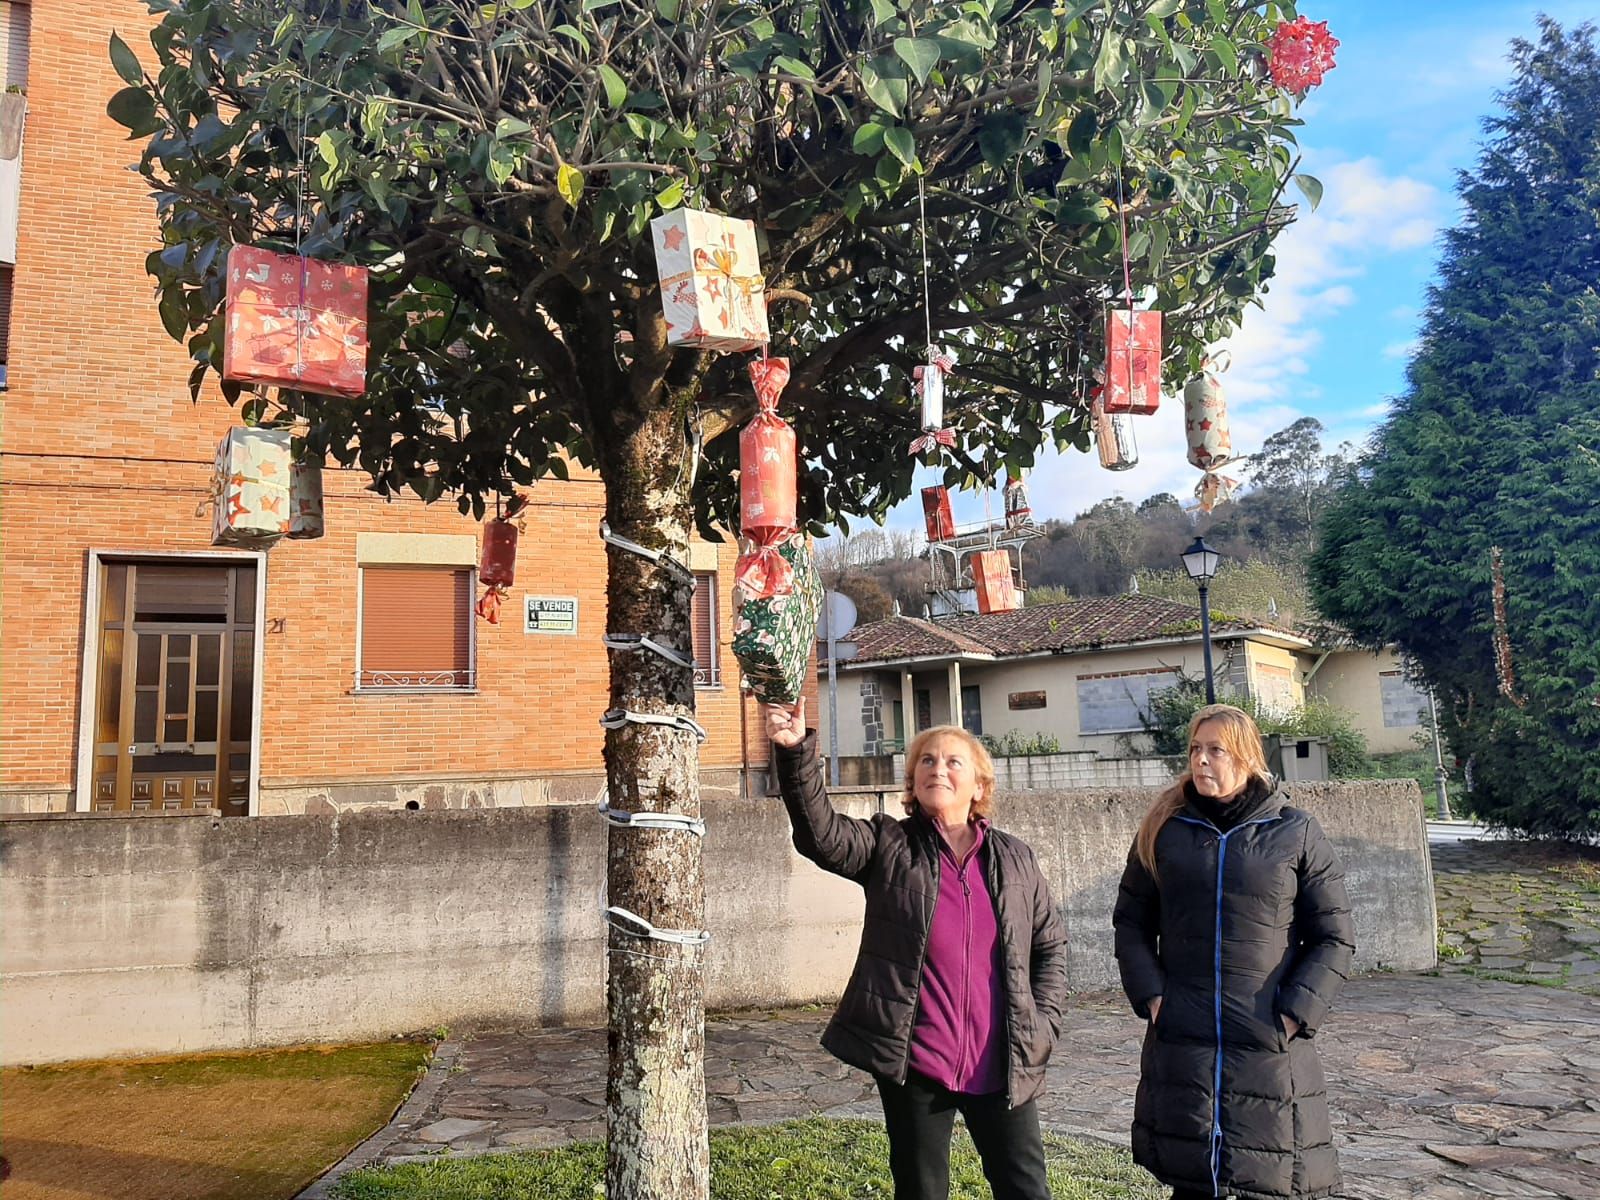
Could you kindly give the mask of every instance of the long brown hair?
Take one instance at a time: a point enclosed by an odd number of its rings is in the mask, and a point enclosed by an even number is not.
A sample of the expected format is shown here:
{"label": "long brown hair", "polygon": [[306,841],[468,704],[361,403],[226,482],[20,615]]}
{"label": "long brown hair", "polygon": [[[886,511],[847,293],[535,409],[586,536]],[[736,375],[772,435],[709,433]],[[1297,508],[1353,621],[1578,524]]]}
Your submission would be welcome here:
{"label": "long brown hair", "polygon": [[[1232,705],[1214,704],[1198,708],[1189,721],[1187,747],[1192,750],[1199,725],[1209,721],[1217,723],[1217,739],[1232,757],[1243,765],[1250,777],[1270,783],[1271,775],[1266,763],[1260,730],[1249,714]],[[1156,877],[1155,844],[1161,829],[1186,804],[1185,787],[1192,779],[1192,770],[1185,770],[1169,788],[1160,794],[1142,819],[1134,840],[1135,854],[1152,878]]]}
{"label": "long brown hair", "polygon": [[906,750],[903,804],[908,816],[914,814],[918,807],[915,795],[915,773],[917,761],[928,744],[936,738],[948,737],[964,742],[969,751],[977,780],[977,791],[972,802],[969,820],[992,816],[995,773],[992,758],[980,741],[964,728],[948,725],[929,727],[918,733]]}

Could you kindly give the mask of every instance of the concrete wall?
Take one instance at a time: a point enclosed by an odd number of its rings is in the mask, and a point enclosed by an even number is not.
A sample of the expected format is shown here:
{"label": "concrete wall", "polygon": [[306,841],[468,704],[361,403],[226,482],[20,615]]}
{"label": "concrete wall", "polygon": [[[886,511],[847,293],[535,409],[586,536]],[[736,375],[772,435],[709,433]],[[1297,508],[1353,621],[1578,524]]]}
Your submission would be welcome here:
{"label": "concrete wall", "polygon": [[[587,807],[548,807],[288,816],[244,821],[188,817],[19,817],[0,821],[0,981],[5,1003],[0,1062],[21,1063],[380,1037],[444,1024],[588,1022],[602,1018],[604,944],[598,894],[604,861],[604,829]],[[853,962],[862,911],[860,890],[798,858],[776,801],[707,799],[708,1001],[717,1008],[827,1001],[837,995]],[[1295,795],[1322,820],[1340,849],[1355,897],[1360,967],[1419,968],[1434,962],[1434,907],[1419,796],[1412,782],[1294,786]],[[999,822],[1034,845],[1065,910],[1073,938],[1072,984],[1082,990],[1115,985],[1108,916],[1132,831],[1154,792],[1142,790],[1002,794]],[[841,800],[857,816],[877,810],[876,794]]]}

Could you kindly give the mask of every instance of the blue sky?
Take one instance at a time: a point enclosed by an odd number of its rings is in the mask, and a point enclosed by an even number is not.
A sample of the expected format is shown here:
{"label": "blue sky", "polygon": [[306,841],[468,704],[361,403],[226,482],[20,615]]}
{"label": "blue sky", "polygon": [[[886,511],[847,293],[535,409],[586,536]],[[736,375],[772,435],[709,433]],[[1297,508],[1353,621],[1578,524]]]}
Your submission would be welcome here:
{"label": "blue sky", "polygon": [[[1340,42],[1336,67],[1300,107],[1302,168],[1325,184],[1323,203],[1278,239],[1278,272],[1260,310],[1252,309],[1231,345],[1233,364],[1224,377],[1236,452],[1246,453],[1302,415],[1316,416],[1329,429],[1325,445],[1363,441],[1382,418],[1388,399],[1404,389],[1404,372],[1436,264],[1438,232],[1456,221],[1455,172],[1475,165],[1483,118],[1494,110],[1494,95],[1509,81],[1508,46],[1516,36],[1534,40],[1540,11],[1569,26],[1600,17],[1600,0],[1547,0],[1543,4],[1481,0],[1304,0],[1300,13],[1326,22]],[[1167,490],[1187,501],[1200,475],[1186,462],[1179,402],[1169,396],[1156,415],[1135,419],[1141,454],[1140,467],[1118,475],[1102,471],[1092,454],[1047,452],[1030,477],[1030,498],[1036,518],[1069,518],[1112,494],[1136,501]],[[985,519],[985,500],[969,493],[955,496],[957,523]],[[921,529],[920,507],[914,498],[890,513],[889,527]],[[996,517],[1002,511],[996,494],[987,505]]]}

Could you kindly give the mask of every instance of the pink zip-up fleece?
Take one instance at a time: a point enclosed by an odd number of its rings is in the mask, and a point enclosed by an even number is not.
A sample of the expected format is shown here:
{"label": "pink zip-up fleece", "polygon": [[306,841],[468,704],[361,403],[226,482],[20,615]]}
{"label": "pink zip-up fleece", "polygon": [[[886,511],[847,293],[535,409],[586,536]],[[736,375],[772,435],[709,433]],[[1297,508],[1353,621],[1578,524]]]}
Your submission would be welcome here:
{"label": "pink zip-up fleece", "polygon": [[1005,999],[997,918],[984,869],[987,820],[975,821],[977,841],[961,863],[944,837],[939,836],[941,863],[938,894],[930,927],[917,1012],[911,1038],[909,1069],[953,1092],[967,1094],[992,1094],[1005,1090]]}

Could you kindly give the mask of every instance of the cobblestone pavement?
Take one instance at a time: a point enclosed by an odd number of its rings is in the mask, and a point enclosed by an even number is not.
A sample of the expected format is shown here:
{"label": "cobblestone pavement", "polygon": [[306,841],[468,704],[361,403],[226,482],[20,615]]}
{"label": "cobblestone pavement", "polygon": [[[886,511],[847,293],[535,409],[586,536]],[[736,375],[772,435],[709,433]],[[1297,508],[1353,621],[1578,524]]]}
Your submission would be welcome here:
{"label": "cobblestone pavement", "polygon": [[1440,930],[1441,974],[1467,973],[1560,986],[1600,995],[1600,852],[1515,842],[1484,841],[1432,847]]}
{"label": "cobblestone pavement", "polygon": [[[1350,1200],[1465,1200],[1474,1196],[1600,1198],[1600,997],[1570,987],[1529,986],[1471,972],[1509,969],[1492,961],[1450,962],[1440,974],[1377,975],[1352,980],[1319,1037]],[[477,1034],[443,1044],[427,1079],[392,1121],[338,1169],[438,1155],[506,1151],[604,1137],[605,1031],[545,1029]],[[709,1113],[713,1123],[764,1122],[805,1115],[880,1116],[869,1078],[832,1060],[816,1043],[827,1013],[811,1008],[728,1015],[708,1020],[706,1063]],[[1127,1144],[1141,1027],[1118,997],[1078,995],[1052,1065],[1041,1117],[1051,1130]],[[1441,909],[1528,930],[1521,976],[1588,986],[1593,974],[1533,972],[1534,963],[1589,961],[1540,957],[1554,928],[1581,934],[1595,921],[1593,878],[1575,880],[1575,891],[1526,887],[1529,865],[1504,857],[1496,843],[1471,843],[1465,854],[1435,852]],[[1447,925],[1444,937],[1461,932],[1463,947],[1486,943]],[[331,1176],[304,1194],[308,1200],[323,1196]],[[1587,950],[1595,946],[1580,937],[1569,944]]]}

